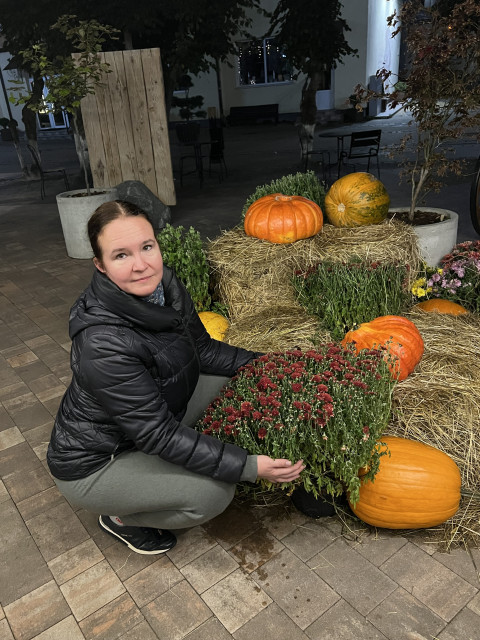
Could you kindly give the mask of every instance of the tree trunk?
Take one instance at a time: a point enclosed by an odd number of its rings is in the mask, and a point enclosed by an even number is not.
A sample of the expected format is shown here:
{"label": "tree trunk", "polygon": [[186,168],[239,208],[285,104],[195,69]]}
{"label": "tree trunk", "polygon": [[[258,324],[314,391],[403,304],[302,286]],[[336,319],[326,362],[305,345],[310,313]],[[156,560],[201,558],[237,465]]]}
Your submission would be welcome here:
{"label": "tree trunk", "polygon": [[75,146],[81,169],[83,173],[87,194],[90,195],[90,166],[89,157],[82,117],[80,109],[76,109],[72,116],[72,126]]}
{"label": "tree trunk", "polygon": [[9,102],[4,80],[1,68],[0,71],[0,84],[5,97],[6,104],[6,108],[8,113],[8,119],[11,121],[9,126],[17,155],[19,162],[21,170],[25,177],[29,176],[28,168],[24,160],[19,141],[17,127],[12,123],[13,117]]}
{"label": "tree trunk", "polygon": [[[25,128],[26,143],[34,149],[39,160],[41,163],[41,157],[38,145],[37,132],[37,128],[36,113],[26,105],[22,109],[22,118]],[[26,167],[27,176],[40,173],[36,169],[35,165],[31,165],[31,167]]]}
{"label": "tree trunk", "polygon": [[302,90],[302,94],[300,107],[301,121],[299,131],[299,136],[301,152],[301,159],[304,163],[307,158],[307,154],[313,150],[314,142],[314,133],[316,122],[317,109],[316,102],[316,93],[323,85],[324,74],[321,72],[314,72],[312,76],[308,76],[305,81]]}
{"label": "tree trunk", "polygon": [[[22,119],[25,129],[26,142],[34,149],[41,163],[41,158],[38,146],[37,131],[37,121],[35,108],[42,100],[44,85],[44,79],[40,76],[35,76],[33,80],[31,94],[28,100],[24,105],[22,109]],[[18,141],[18,134],[14,140],[22,170],[28,178],[37,172],[29,168],[23,159],[22,153]]]}
{"label": "tree trunk", "polygon": [[321,71],[315,71],[312,75],[307,77],[302,89],[302,94],[300,107],[301,119],[302,124],[314,125],[316,121],[317,108],[316,105],[316,92],[323,87],[324,75]]}
{"label": "tree trunk", "polygon": [[307,124],[299,123],[299,135],[301,158],[302,165],[306,165],[306,161],[309,153],[313,150],[314,144],[314,136],[315,124]]}
{"label": "tree trunk", "polygon": [[43,96],[44,82],[43,77],[38,75],[33,78],[31,94],[28,100],[22,108],[22,118],[25,128],[26,143],[34,148],[39,158],[41,158],[38,146],[37,129],[37,123],[36,108],[41,103]]}
{"label": "tree trunk", "polygon": [[29,169],[24,159],[21,148],[18,135],[18,131],[16,126],[10,126],[11,130],[14,144],[17,155],[22,172],[27,179],[31,174]]}
{"label": "tree trunk", "polygon": [[223,125],[225,125],[226,120],[224,115],[223,102],[222,88],[221,77],[221,73],[220,60],[216,57],[215,66],[217,85],[217,91],[219,106],[219,118]]}

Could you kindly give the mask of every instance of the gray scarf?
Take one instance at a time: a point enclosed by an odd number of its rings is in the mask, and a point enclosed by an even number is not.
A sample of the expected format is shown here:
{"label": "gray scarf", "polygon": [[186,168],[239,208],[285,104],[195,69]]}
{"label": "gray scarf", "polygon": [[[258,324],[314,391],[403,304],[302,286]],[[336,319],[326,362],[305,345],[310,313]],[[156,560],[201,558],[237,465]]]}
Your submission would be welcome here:
{"label": "gray scarf", "polygon": [[165,300],[164,289],[161,281],[156,288],[149,296],[143,297],[141,299],[147,302],[160,305],[161,306],[165,306]]}

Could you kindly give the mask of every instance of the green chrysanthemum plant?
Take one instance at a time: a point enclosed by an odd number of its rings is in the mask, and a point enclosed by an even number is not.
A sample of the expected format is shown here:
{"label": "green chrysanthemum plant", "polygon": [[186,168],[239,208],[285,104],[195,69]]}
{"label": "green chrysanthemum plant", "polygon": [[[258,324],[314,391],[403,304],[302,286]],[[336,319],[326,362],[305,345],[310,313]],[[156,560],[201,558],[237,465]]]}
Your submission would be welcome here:
{"label": "green chrysanthemum plant", "polygon": [[[382,453],[377,445],[389,420],[393,382],[383,352],[378,350],[363,351],[358,356],[351,348],[329,343],[307,351],[295,350],[264,355],[242,368],[207,409],[197,425],[199,431],[245,448],[251,454],[262,454],[277,458],[286,458],[294,463],[301,458],[307,466],[295,486],[303,484],[305,490],[317,496],[322,492],[336,497],[346,491],[354,504],[358,500],[360,484],[358,473],[361,468],[367,468],[365,479],[374,479]],[[262,488],[269,491],[278,487],[262,480]],[[295,487],[286,483],[280,488],[290,491]]]}

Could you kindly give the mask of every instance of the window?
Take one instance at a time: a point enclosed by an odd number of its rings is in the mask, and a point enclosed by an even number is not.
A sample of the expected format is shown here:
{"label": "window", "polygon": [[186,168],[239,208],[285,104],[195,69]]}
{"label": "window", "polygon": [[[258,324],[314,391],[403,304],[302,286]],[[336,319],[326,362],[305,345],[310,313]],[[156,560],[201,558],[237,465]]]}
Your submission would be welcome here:
{"label": "window", "polygon": [[287,59],[282,46],[277,42],[275,38],[268,38],[261,40],[255,40],[239,43],[238,68],[238,82],[240,86],[285,82],[291,81],[293,71],[291,66]]}

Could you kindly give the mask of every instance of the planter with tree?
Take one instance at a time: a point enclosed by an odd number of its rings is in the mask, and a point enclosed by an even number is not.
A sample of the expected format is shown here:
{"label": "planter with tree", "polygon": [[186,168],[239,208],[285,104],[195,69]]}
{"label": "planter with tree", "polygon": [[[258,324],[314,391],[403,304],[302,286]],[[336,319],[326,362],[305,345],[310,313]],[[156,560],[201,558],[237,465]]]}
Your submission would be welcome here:
{"label": "planter with tree", "polygon": [[[31,111],[36,112],[45,109],[45,103],[52,105],[52,110],[57,110],[59,105],[70,114],[76,135],[83,129],[81,118],[80,105],[82,98],[94,92],[102,74],[109,71],[107,64],[102,62],[97,55],[102,49],[102,45],[107,38],[115,37],[116,30],[111,27],[103,25],[95,20],[84,21],[70,15],[60,16],[56,23],[52,26],[52,30],[59,31],[78,55],[75,61],[71,55],[49,58],[47,54],[47,43],[39,42],[20,52],[22,58],[35,75],[48,79],[48,94],[44,99],[32,100],[32,94],[22,95],[16,99],[17,104],[26,104]],[[85,145],[79,144],[76,150],[81,149],[82,165],[85,183],[85,188],[79,189],[58,194],[56,198],[68,254],[72,258],[89,258],[93,256],[87,235],[86,222],[94,210],[102,203],[116,198],[116,189],[107,185],[103,188],[94,190],[90,187],[88,159]]]}
{"label": "planter with tree", "polygon": [[[407,177],[411,187],[410,206],[396,210],[396,216],[415,226],[422,250],[427,261],[433,265],[455,245],[458,214],[446,211],[440,212],[421,206],[429,192],[441,190],[445,174],[451,173],[461,175],[464,165],[449,152],[448,143],[468,137],[478,137],[480,121],[480,84],[478,80],[480,68],[480,6],[476,0],[464,0],[454,3],[449,0],[441,0],[427,8],[422,0],[409,0],[388,18],[388,23],[394,30],[392,37],[404,37],[406,46],[406,69],[401,71],[401,80],[387,68],[378,69],[377,77],[383,84],[383,93],[379,94],[360,86],[356,87],[355,94],[360,103],[374,99],[385,99],[390,109],[403,107],[411,116],[412,132],[405,137],[399,150],[405,155],[403,175]],[[439,222],[438,235],[431,223]]]}

